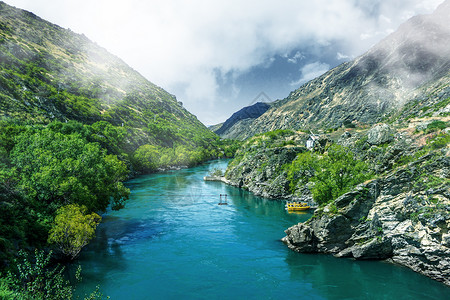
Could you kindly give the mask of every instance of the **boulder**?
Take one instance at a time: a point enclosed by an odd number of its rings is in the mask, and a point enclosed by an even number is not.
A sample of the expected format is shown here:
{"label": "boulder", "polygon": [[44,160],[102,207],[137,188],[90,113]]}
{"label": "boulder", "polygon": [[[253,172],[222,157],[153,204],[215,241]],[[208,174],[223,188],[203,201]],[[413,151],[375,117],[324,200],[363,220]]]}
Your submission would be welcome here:
{"label": "boulder", "polygon": [[393,139],[393,132],[389,125],[385,124],[378,124],[370,129],[367,134],[367,142],[371,145],[379,145],[391,142]]}

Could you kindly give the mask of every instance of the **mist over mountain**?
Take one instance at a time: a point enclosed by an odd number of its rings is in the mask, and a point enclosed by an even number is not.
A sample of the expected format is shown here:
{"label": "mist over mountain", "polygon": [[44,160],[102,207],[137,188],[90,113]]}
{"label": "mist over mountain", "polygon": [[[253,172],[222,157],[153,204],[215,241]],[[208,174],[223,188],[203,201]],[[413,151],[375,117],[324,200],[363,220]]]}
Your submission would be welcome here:
{"label": "mist over mountain", "polygon": [[[29,12],[14,8],[0,1],[0,116],[30,123],[48,123],[55,120],[64,122],[74,120],[89,124],[101,121],[106,121],[115,126],[125,127],[128,131],[133,132],[133,137],[130,141],[130,150],[136,149],[139,145],[147,143],[165,146],[172,146],[173,142],[168,140],[187,142],[187,132],[207,138],[213,137],[207,128],[182,106],[174,96],[149,81],[118,58],[84,36],[50,23]],[[157,130],[151,130],[155,126],[159,128],[172,128],[162,136]],[[181,131],[186,131],[182,139],[179,135]]]}
{"label": "mist over mountain", "polygon": [[[438,116],[449,112],[443,102],[450,96],[450,89],[448,85],[450,81],[450,25],[448,21],[450,16],[450,1],[446,1],[438,7],[433,14],[417,16],[412,18],[400,26],[398,30],[387,37],[364,54],[352,61],[340,65],[317,78],[310,81],[291,93],[287,98],[274,102],[269,110],[258,118],[241,126],[237,123],[232,130],[236,137],[246,138],[258,133],[279,129],[303,130],[312,128],[331,129],[340,127],[344,124],[373,124],[383,120],[400,121],[411,115],[418,117],[429,114]],[[440,107],[433,111],[426,109],[432,106]]]}

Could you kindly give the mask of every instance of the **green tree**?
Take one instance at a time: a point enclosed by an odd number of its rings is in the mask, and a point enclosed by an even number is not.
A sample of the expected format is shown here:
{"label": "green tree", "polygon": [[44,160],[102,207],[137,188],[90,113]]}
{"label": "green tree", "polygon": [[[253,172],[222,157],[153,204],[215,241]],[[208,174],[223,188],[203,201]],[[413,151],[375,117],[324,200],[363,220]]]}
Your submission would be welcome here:
{"label": "green tree", "polygon": [[100,121],[95,123],[88,127],[91,132],[91,134],[88,140],[100,143],[103,148],[107,149],[110,154],[123,154],[121,149],[122,149],[124,139],[127,134],[125,128],[121,127],[114,126],[106,121]]}
{"label": "green tree", "polygon": [[140,146],[135,152],[133,157],[135,162],[136,167],[141,171],[152,171],[157,169],[160,165],[160,161],[162,149],[159,147],[153,145],[145,144],[147,145]]}
{"label": "green tree", "polygon": [[95,232],[97,225],[101,222],[101,217],[95,213],[87,214],[87,210],[85,206],[81,206],[74,204],[69,204],[71,205],[64,206],[58,209],[54,223],[49,233],[48,243],[56,244],[63,254],[73,259],[78,255],[82,248],[88,244],[91,239],[95,236]]}
{"label": "green tree", "polygon": [[320,204],[325,204],[345,193],[358,184],[372,177],[372,175],[366,163],[357,159],[349,149],[335,144],[328,148],[326,154],[322,155],[311,152],[300,153],[297,157],[287,168],[291,191],[294,192],[299,184],[305,184],[313,181],[314,185],[311,189],[312,194],[315,201]]}
{"label": "green tree", "polygon": [[43,205],[57,208],[63,205],[74,203],[85,205],[89,211],[104,211],[112,199],[112,209],[122,208],[124,201],[128,198],[129,190],[124,187],[121,181],[125,180],[128,172],[126,165],[115,156],[106,154],[106,150],[101,148],[98,143],[89,143],[78,134],[74,133],[67,135],[47,129],[43,129],[35,131],[30,130],[16,137],[16,144],[11,152],[11,162],[18,172],[18,185],[36,205]]}
{"label": "green tree", "polygon": [[335,144],[328,148],[328,153],[322,158],[318,160],[314,176],[313,176],[311,180],[316,183],[312,189],[313,199],[320,204],[324,204],[334,199],[347,192],[353,187],[362,182],[370,178],[373,175],[368,171],[368,167],[366,163],[360,160],[356,159],[352,152],[346,148]]}
{"label": "green tree", "polygon": [[294,192],[300,180],[304,184],[308,182],[310,178],[314,176],[317,168],[318,155],[317,155],[312,152],[308,151],[303,153],[298,154],[295,160],[289,165],[288,172],[288,178],[290,182],[290,191]]}

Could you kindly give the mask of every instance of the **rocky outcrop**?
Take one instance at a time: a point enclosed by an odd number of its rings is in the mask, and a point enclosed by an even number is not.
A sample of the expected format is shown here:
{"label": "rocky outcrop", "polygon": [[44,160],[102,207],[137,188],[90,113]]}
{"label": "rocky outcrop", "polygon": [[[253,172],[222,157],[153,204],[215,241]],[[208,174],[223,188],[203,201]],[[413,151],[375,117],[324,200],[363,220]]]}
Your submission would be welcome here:
{"label": "rocky outcrop", "polygon": [[450,180],[450,158],[438,151],[427,155],[410,164],[383,177],[360,185],[352,191],[343,195],[323,208],[318,209],[309,221],[293,226],[285,231],[287,236],[282,239],[292,250],[299,252],[330,253],[338,257],[352,257],[358,259],[389,259],[450,286]]}
{"label": "rocky outcrop", "polygon": [[287,178],[287,173],[283,168],[284,165],[289,164],[296,158],[297,154],[306,151],[306,148],[296,146],[294,147],[277,147],[273,148],[255,147],[253,151],[247,151],[244,157],[237,160],[237,164],[230,164],[225,175],[230,184],[237,187],[246,189],[259,196],[270,198],[291,198],[292,196],[289,190],[289,182]]}

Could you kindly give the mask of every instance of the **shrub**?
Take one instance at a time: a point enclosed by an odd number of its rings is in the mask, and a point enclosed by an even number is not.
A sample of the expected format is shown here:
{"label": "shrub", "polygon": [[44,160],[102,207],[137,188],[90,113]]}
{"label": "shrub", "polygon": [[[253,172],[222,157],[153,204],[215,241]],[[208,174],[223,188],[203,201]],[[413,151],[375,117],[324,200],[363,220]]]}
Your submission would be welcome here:
{"label": "shrub", "polygon": [[426,133],[433,132],[438,130],[442,130],[448,127],[448,125],[446,122],[439,120],[434,120],[429,124],[428,124],[426,129]]}
{"label": "shrub", "polygon": [[88,244],[91,239],[95,236],[95,232],[97,225],[101,222],[101,218],[97,213],[88,214],[85,206],[80,206],[73,204],[65,206],[58,209],[53,226],[49,234],[48,242],[56,244],[63,253],[73,259],[78,255],[82,248]]}
{"label": "shrub", "polygon": [[307,152],[298,155],[297,159],[288,167],[288,178],[290,182],[291,191],[294,191],[299,181],[307,182],[310,181],[315,183],[311,190],[314,200],[321,205],[325,204],[345,193],[358,184],[372,177],[372,175],[369,171],[368,165],[364,162],[356,159],[352,152],[347,148],[337,145],[333,145],[328,148],[328,153],[322,157],[314,153]]}
{"label": "shrub", "polygon": [[47,255],[42,251],[35,249],[35,256],[31,258],[23,251],[19,251],[19,259],[16,260],[16,264],[17,272],[9,274],[10,288],[15,291],[15,296],[19,299],[72,299],[73,293],[73,289],[69,282],[63,276],[64,268],[59,267],[49,268],[51,255],[51,252]]}
{"label": "shrub", "polygon": [[438,149],[446,147],[450,142],[450,134],[441,134],[437,136],[430,144],[431,149]]}
{"label": "shrub", "polygon": [[222,177],[224,173],[222,169],[218,168],[214,168],[209,174],[211,176],[218,177]]}

